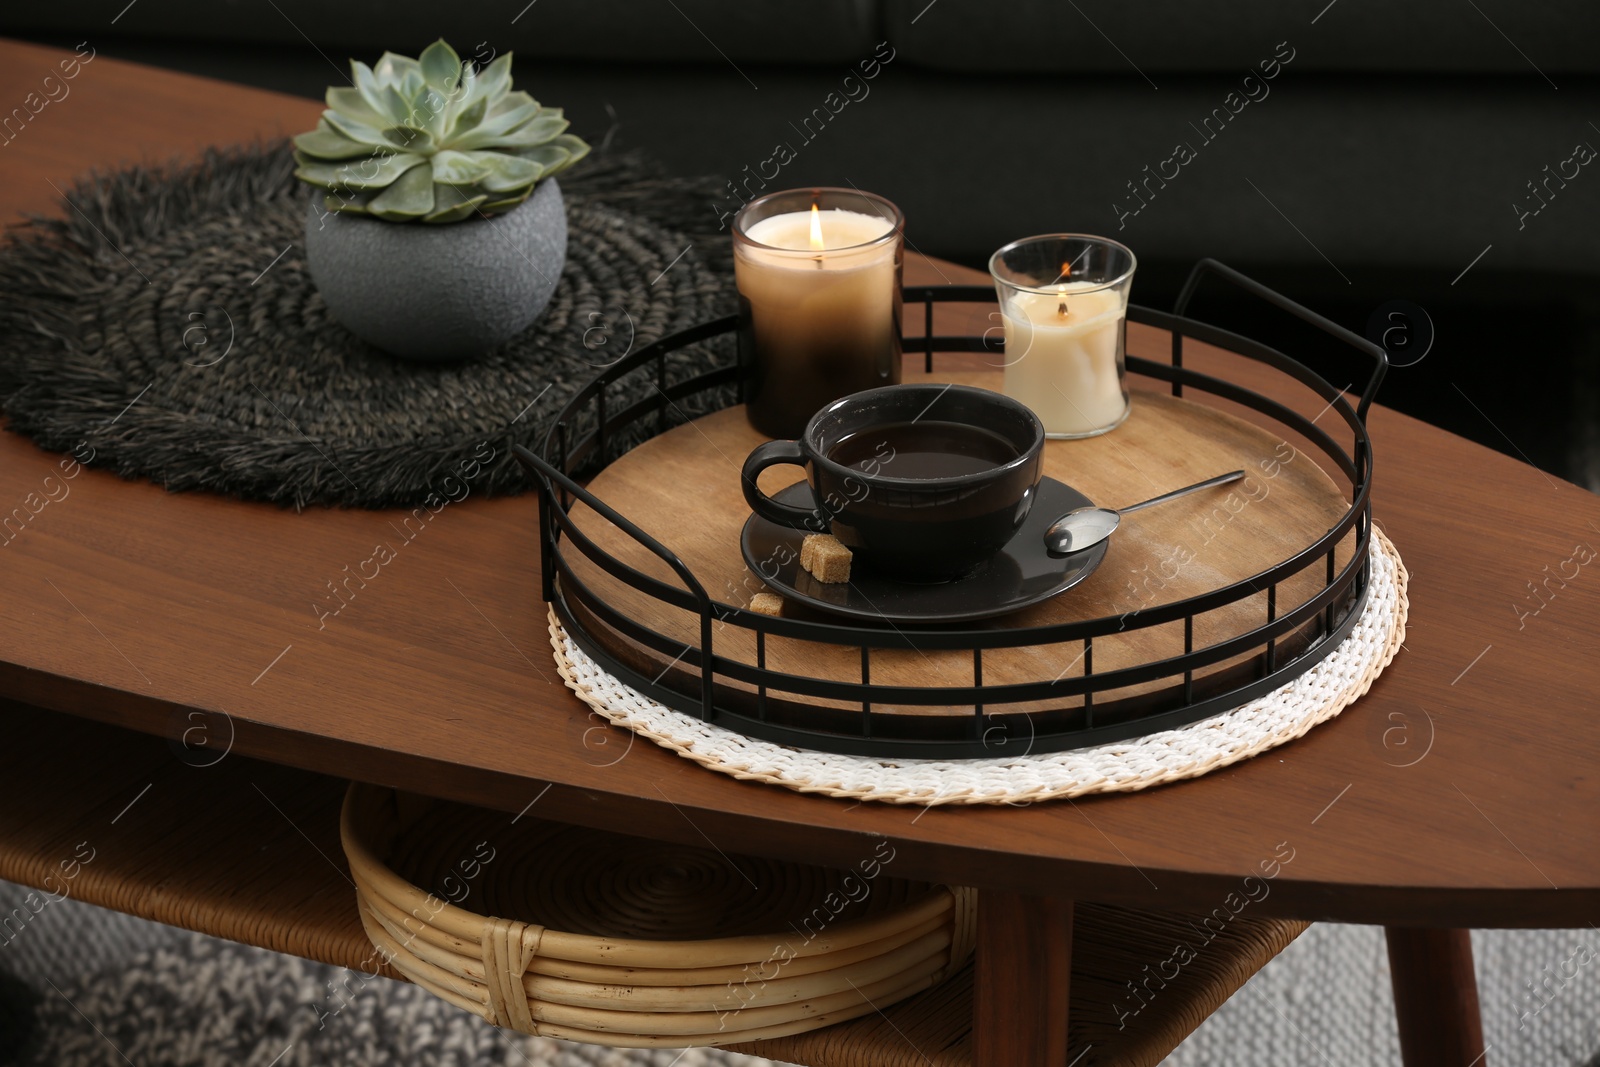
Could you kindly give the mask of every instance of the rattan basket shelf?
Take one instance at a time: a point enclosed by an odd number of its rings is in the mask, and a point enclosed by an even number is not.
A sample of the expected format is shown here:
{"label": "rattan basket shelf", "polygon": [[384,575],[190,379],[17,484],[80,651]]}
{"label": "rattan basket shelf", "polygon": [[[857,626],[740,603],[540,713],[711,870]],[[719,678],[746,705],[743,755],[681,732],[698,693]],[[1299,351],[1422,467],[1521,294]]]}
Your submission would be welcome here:
{"label": "rattan basket shelf", "polygon": [[720,1045],[791,1035],[852,1019],[932,987],[961,967],[971,953],[975,931],[974,891],[891,878],[885,871],[894,854],[886,842],[849,872],[659,843],[419,798],[359,783],[349,788],[341,815],[341,838],[356,886],[362,924],[387,963],[432,993],[497,1025],[542,1036],[624,1047]]}

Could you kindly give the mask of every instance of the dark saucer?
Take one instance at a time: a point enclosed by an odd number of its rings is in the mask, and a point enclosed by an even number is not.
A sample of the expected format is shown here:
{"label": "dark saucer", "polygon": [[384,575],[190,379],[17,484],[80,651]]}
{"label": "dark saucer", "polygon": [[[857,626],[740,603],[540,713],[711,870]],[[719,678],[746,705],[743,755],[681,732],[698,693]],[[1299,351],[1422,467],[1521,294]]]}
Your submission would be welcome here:
{"label": "dark saucer", "polygon": [[[805,532],[777,525],[752,514],[741,533],[741,551],[746,564],[772,590],[815,609],[863,620],[913,624],[961,622],[1011,613],[1050,598],[1087,578],[1098,567],[1107,549],[1107,541],[1065,557],[1051,557],[1042,538],[1048,525],[1067,511],[1094,503],[1081,493],[1048,476],[1039,482],[1037,497],[1022,528],[1000,552],[963,577],[940,583],[910,583],[875,574],[866,566],[854,566],[849,583],[822,584],[799,567],[798,556]],[[801,481],[774,495],[777,501],[807,508],[814,503],[808,486]]]}

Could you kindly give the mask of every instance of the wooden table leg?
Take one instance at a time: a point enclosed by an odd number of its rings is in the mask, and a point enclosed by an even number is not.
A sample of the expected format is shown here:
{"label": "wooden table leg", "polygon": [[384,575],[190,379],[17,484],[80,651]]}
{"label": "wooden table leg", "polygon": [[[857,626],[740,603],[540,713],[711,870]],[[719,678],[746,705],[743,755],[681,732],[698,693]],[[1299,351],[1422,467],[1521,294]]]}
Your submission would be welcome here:
{"label": "wooden table leg", "polygon": [[1459,929],[1435,929],[1388,927],[1386,933],[1400,1043],[1404,1067],[1485,1067],[1481,1016],[1469,930]]}
{"label": "wooden table leg", "polygon": [[974,972],[973,1067],[1066,1067],[1073,908],[1072,901],[984,890],[979,893]]}

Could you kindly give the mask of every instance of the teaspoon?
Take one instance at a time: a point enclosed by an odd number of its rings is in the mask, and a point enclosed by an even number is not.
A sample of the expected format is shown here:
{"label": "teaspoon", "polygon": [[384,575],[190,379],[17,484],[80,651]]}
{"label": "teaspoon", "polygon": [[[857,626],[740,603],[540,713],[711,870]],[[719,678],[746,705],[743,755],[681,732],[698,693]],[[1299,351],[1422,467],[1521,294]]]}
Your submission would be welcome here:
{"label": "teaspoon", "polygon": [[1118,527],[1122,515],[1144,508],[1163,503],[1205,489],[1237,481],[1245,476],[1245,471],[1239,470],[1169,492],[1119,510],[1093,506],[1082,507],[1066,513],[1049,526],[1044,535],[1045,546],[1052,555],[1064,555],[1089,548],[1106,539]]}

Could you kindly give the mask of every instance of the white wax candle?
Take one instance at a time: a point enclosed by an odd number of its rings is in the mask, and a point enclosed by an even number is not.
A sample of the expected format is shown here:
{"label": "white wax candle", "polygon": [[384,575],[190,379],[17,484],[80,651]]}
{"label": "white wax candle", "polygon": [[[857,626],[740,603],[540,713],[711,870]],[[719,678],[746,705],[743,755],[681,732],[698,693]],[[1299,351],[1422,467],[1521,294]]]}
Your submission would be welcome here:
{"label": "white wax candle", "polygon": [[1002,307],[1006,354],[1003,393],[1028,405],[1039,416],[1048,434],[1068,436],[1089,434],[1116,424],[1126,414],[1127,400],[1120,374],[1125,307],[1122,294],[1115,289],[1093,289],[1093,283],[1065,283],[1049,294],[1020,292],[1012,294]]}
{"label": "white wax candle", "polygon": [[892,226],[891,221],[880,216],[840,209],[781,213],[756,222],[744,231],[749,240],[774,248],[798,251],[812,250],[821,251],[834,250],[868,243],[888,233]]}
{"label": "white wax candle", "polygon": [[898,380],[898,241],[878,241],[894,228],[889,218],[845,210],[833,209],[783,213],[752,224],[743,232],[750,242],[735,242],[736,286],[748,307],[746,321],[759,365],[757,394],[751,398],[752,419],[759,428],[786,435],[799,432],[793,423],[842,395]]}

